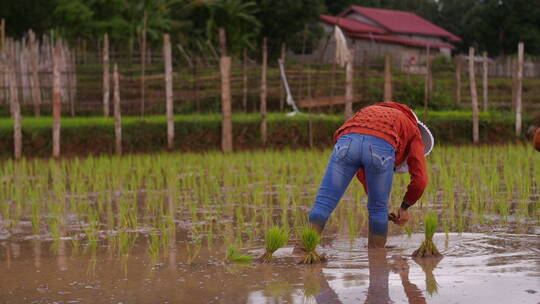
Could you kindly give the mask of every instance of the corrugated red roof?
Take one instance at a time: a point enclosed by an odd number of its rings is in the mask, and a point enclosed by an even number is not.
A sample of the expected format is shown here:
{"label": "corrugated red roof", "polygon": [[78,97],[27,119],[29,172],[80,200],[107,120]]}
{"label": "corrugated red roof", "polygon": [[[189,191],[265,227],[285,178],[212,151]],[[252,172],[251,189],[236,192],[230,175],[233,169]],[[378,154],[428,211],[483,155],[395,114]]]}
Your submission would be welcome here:
{"label": "corrugated red roof", "polygon": [[348,35],[353,38],[368,39],[385,42],[396,43],[409,46],[425,48],[428,46],[431,48],[448,48],[452,49],[456,48],[453,45],[445,43],[437,43],[419,40],[390,35],[365,34],[356,34],[352,33]]}
{"label": "corrugated red roof", "polygon": [[331,16],[322,14],[320,16],[320,20],[328,24],[334,25],[338,25],[342,29],[348,32],[355,33],[378,33],[380,34],[387,33],[387,31],[381,28],[370,25],[366,23],[349,18],[344,18]]}
{"label": "corrugated red roof", "polygon": [[410,12],[382,9],[370,8],[358,6],[352,6],[340,14],[340,18],[346,16],[349,12],[354,11],[379,24],[390,32],[406,34],[416,34],[438,36],[445,37],[452,41],[461,41],[461,39],[455,35]]}

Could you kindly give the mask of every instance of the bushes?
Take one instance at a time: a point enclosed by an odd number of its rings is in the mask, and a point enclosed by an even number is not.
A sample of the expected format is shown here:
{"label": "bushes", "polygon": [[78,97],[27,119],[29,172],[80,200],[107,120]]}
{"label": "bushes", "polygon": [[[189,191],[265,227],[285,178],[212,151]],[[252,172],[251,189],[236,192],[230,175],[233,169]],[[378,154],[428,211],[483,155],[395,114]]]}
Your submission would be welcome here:
{"label": "bushes", "polygon": [[[314,147],[323,148],[331,146],[333,133],[343,122],[342,116],[336,115],[303,114],[292,117],[279,113],[271,113],[268,118],[268,146],[272,148],[302,148],[309,147],[309,134],[311,133]],[[114,122],[112,118],[92,117],[62,118],[61,145],[62,155],[90,155],[106,153],[110,154],[114,153]],[[219,114],[200,114],[196,115],[177,115],[175,119],[175,143],[174,150],[187,151],[219,150],[221,142],[221,119]],[[125,153],[165,151],[167,145],[166,130],[166,120],[164,116],[150,116],[143,119],[139,117],[123,117],[123,149]],[[470,143],[472,135],[471,113],[463,111],[432,111],[427,118],[423,119],[430,127],[438,143]],[[47,157],[51,155],[52,120],[49,116],[39,118],[23,118],[23,153],[27,156]],[[513,115],[508,112],[486,114],[482,113],[480,117],[480,140],[487,143],[501,143],[515,140]],[[259,114],[233,114],[234,148],[237,150],[261,148]],[[10,119],[0,119],[0,156],[11,157],[13,149],[12,123]],[[524,131],[534,121],[531,117],[524,117]]]}

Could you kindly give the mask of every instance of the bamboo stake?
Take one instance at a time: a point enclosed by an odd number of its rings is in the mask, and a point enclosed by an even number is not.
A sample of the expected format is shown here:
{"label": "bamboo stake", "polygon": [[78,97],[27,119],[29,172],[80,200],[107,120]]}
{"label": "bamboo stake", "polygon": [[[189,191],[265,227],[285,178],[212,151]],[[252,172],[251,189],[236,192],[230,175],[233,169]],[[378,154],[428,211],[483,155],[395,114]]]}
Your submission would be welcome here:
{"label": "bamboo stake", "polygon": [[115,132],[115,150],[117,155],[122,155],[122,134],[121,115],[121,111],[119,81],[119,76],[118,67],[115,62],[113,71],[114,101],[114,110]]}
{"label": "bamboo stake", "polygon": [[103,106],[103,112],[105,117],[109,117],[110,105],[110,73],[109,50],[109,41],[107,32],[104,36],[103,51]]}
{"label": "bamboo stake", "polygon": [[354,54],[352,49],[348,49],[348,56],[346,66],[346,78],[345,101],[345,115],[346,119],[350,118],[353,113],[353,106],[352,108],[354,90],[353,86],[354,70]]}
{"label": "bamboo stake", "polygon": [[232,137],[232,123],[231,102],[230,83],[230,79],[231,57],[225,56],[220,58],[221,85],[222,111],[222,151],[226,153],[232,152],[233,148]]}
{"label": "bamboo stake", "polygon": [[227,51],[226,46],[226,34],[224,28],[219,28],[220,52],[221,52],[220,65],[221,80],[222,116],[222,152],[228,153],[233,151],[233,144],[232,135],[233,131],[232,120],[231,101],[230,82],[231,57],[226,56]]}
{"label": "bamboo stake", "polygon": [[146,41],[147,19],[147,12],[146,10],[144,11],[143,24],[142,36],[141,47],[141,89],[140,87],[141,93],[141,105],[140,103],[141,116],[144,116],[145,110],[145,79],[146,57]]}
{"label": "bamboo stake", "polygon": [[391,59],[391,55],[388,53],[386,53],[385,56],[384,78],[384,101],[391,101],[392,99],[392,87],[391,80],[392,82]]}
{"label": "bamboo stake", "polygon": [[262,44],[262,66],[261,83],[260,102],[261,124],[260,128],[262,143],[263,146],[266,146],[267,138],[267,56],[268,58],[267,49],[267,38],[265,37]]}
{"label": "bamboo stake", "polygon": [[522,82],[523,72],[524,50],[524,43],[519,41],[518,48],[518,58],[516,78],[517,79],[516,84],[517,84],[516,91],[516,136],[520,136],[522,128]]}
{"label": "bamboo stake", "polygon": [[34,32],[30,30],[29,32],[29,36],[30,62],[32,71],[30,80],[32,89],[32,94],[34,105],[34,115],[39,118],[40,115],[40,106],[42,102],[41,90],[40,86],[39,75],[39,65],[38,67],[39,52]]}
{"label": "bamboo stake", "polygon": [[166,103],[167,127],[168,149],[172,150],[174,143],[174,124],[173,101],[173,97],[172,74],[172,55],[170,38],[169,34],[164,34],[164,50],[165,71]]}
{"label": "bamboo stake", "polygon": [[[11,104],[13,120],[14,122],[14,156],[17,161],[21,158],[22,150],[22,143],[21,120],[20,105],[17,90],[16,78],[12,76],[9,79],[10,105]],[[8,75],[12,75],[15,73],[15,69],[10,65],[8,63],[7,68]]]}
{"label": "bamboo stake", "polygon": [[473,127],[473,142],[476,144],[479,140],[479,128],[478,109],[478,105],[477,94],[475,74],[474,61],[474,55],[475,51],[473,47],[469,47],[469,75],[470,83],[471,97],[472,105]]}
{"label": "bamboo stake", "polygon": [[457,105],[461,105],[461,79],[462,67],[463,59],[462,55],[458,55],[456,58],[456,71],[455,76],[456,80],[455,95],[455,102]]}
{"label": "bamboo stake", "polygon": [[484,112],[488,112],[488,63],[487,52],[483,52],[483,108]]}
{"label": "bamboo stake", "polygon": [[60,139],[61,117],[61,98],[60,75],[60,69],[62,57],[62,50],[60,40],[57,40],[56,45],[54,49],[53,56],[53,91],[52,95],[53,99],[53,132],[52,136],[53,140],[53,158],[60,158]]}

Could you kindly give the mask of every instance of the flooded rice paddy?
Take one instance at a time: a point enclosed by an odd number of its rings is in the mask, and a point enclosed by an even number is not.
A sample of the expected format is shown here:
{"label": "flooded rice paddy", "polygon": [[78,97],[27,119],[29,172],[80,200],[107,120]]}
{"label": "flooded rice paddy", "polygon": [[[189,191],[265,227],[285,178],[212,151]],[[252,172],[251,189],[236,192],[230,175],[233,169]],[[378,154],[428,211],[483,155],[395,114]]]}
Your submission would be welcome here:
{"label": "flooded rice paddy", "polygon": [[[391,224],[386,249],[367,250],[367,197],[358,182],[354,181],[330,220],[318,251],[328,256],[328,262],[314,265],[297,265],[301,257],[292,254],[297,228],[304,223],[329,157],[330,151],[290,151],[239,153],[231,155],[212,153],[203,155],[187,154],[139,155],[62,160],[58,162],[45,160],[3,161],[0,170],[0,303],[368,303],[540,303],[540,193],[540,155],[528,147],[511,145],[496,147],[440,147],[429,157],[430,183],[423,197],[411,210],[412,219],[404,229]],[[270,264],[224,262],[227,246],[234,244],[245,253],[258,256],[264,252],[264,232],[274,224],[286,227],[291,233],[287,246],[278,250]],[[423,241],[423,217],[429,211],[436,211],[440,220],[434,240],[444,259],[413,259],[409,256]],[[408,176],[395,176],[390,209],[398,208],[408,182]]]}

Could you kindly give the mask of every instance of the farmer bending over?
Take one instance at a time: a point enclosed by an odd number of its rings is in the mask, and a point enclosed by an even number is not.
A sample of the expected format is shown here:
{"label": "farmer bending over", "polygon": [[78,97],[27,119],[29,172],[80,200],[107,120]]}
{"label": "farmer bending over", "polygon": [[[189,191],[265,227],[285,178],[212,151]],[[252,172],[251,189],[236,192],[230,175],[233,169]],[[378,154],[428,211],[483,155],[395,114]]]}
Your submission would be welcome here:
{"label": "farmer bending over", "polygon": [[[336,207],[354,175],[359,179],[368,195],[369,230],[368,243],[369,248],[385,247],[389,218],[401,227],[409,220],[407,209],[421,197],[428,182],[425,156],[431,152],[434,144],[434,139],[429,130],[416,116],[408,106],[394,102],[384,102],[362,108],[334,133],[335,146],[309,216],[309,222],[318,232],[322,231],[330,215]],[[411,179],[401,205],[396,216],[388,214],[388,201],[391,189],[394,172],[402,173],[409,172]]]}

